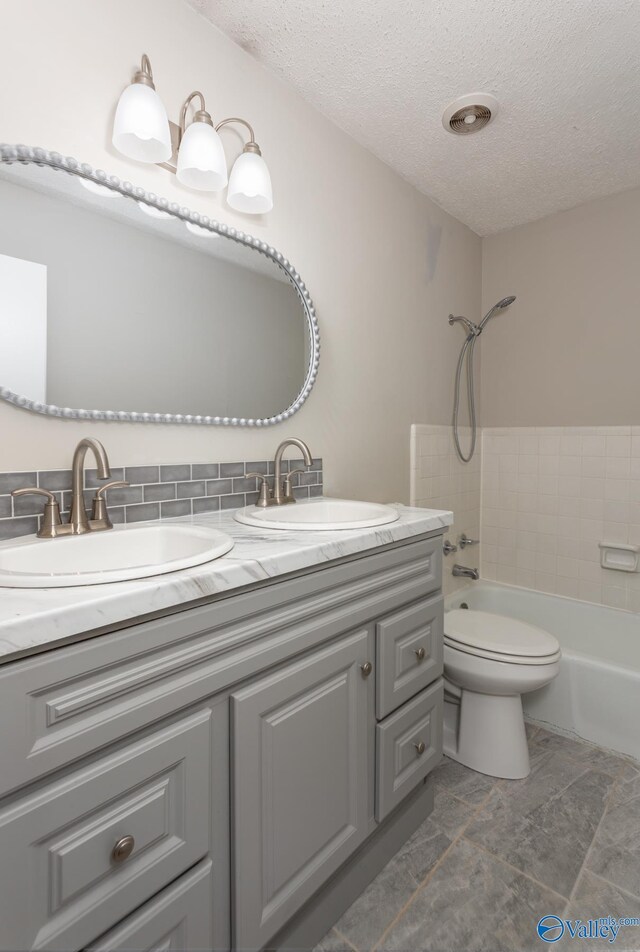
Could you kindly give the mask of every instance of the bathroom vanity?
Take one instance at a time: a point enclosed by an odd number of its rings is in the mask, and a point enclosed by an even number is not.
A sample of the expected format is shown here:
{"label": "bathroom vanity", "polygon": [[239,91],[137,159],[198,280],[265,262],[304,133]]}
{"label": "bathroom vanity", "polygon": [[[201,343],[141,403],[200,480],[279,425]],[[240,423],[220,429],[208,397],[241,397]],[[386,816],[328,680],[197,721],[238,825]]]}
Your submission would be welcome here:
{"label": "bathroom vanity", "polygon": [[315,944],[433,808],[428,776],[441,757],[443,686],[441,536],[452,514],[399,507],[399,519],[391,525],[353,531],[296,533],[252,529],[223,513],[192,520],[226,531],[236,547],[214,562],[157,578],[77,589],[3,590],[0,605],[0,836],[0,948],[69,950],[305,948]]}

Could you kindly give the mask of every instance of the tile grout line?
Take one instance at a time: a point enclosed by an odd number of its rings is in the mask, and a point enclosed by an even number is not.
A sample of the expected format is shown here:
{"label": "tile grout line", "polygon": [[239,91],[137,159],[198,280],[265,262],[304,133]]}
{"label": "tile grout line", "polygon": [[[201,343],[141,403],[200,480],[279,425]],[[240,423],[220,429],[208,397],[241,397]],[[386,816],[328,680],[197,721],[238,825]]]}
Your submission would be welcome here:
{"label": "tile grout line", "polygon": [[628,898],[640,902],[640,897],[630,892],[626,889],[598,874],[590,870],[584,870],[589,873],[589,875],[603,883],[623,893]]}
{"label": "tile grout line", "polygon": [[614,795],[617,792],[621,779],[627,768],[625,763],[620,768],[615,778],[608,796],[607,796],[600,819],[596,827],[590,844],[586,852],[569,897],[565,908],[565,912],[574,900],[580,880],[586,868],[589,859],[592,853],[594,844],[611,802]]}
{"label": "tile grout line", "polygon": [[463,834],[462,838],[470,845],[489,856],[491,859],[503,865],[518,874],[526,878],[548,892],[551,892],[566,903],[568,898],[556,890],[515,866],[510,863],[467,836]]}
{"label": "tile grout line", "polygon": [[371,952],[377,952],[385,938],[401,919],[411,906],[419,894],[425,890],[435,873],[455,846],[462,838],[467,828],[480,814],[489,800],[495,786],[494,784],[485,797],[463,825],[459,832],[423,879],[393,920],[388,925],[378,940],[372,947]]}
{"label": "tile grout line", "polygon": [[333,926],[331,931],[335,932],[338,937],[351,949],[355,952],[359,952],[358,947],[354,945],[351,941],[336,928],[336,926]]}

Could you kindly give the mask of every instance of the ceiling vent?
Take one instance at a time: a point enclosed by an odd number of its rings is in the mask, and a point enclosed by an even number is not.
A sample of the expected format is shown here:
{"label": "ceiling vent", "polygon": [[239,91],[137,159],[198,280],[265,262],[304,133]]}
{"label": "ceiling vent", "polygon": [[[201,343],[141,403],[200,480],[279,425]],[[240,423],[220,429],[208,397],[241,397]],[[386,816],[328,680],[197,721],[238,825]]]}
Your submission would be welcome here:
{"label": "ceiling vent", "polygon": [[446,130],[458,135],[468,135],[479,131],[488,125],[491,120],[498,114],[498,102],[492,95],[483,93],[474,93],[459,98],[453,102],[445,109],[442,119],[443,125]]}

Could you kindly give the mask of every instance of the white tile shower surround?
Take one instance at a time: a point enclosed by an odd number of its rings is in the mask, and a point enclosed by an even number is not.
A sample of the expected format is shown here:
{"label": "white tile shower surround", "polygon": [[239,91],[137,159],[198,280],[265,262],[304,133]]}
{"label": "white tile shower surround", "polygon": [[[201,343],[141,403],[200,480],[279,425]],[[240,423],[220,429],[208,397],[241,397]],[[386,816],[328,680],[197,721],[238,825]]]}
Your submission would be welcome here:
{"label": "white tile shower surround", "polygon": [[[454,522],[446,537],[455,542],[463,531],[471,538],[478,539],[480,531],[481,467],[480,443],[479,438],[476,453],[468,464],[462,464],[455,453],[451,425],[434,425],[414,424],[411,428],[410,502],[411,506],[452,510],[454,514]],[[469,583],[467,579],[454,579],[450,573],[454,562],[478,568],[481,555],[479,545],[468,547],[444,559],[443,577],[445,593],[449,593]],[[468,428],[462,428],[460,434],[463,450],[469,446],[470,432]]]}
{"label": "white tile shower surround", "polygon": [[[483,578],[605,605],[640,612],[640,574],[601,569],[598,542],[640,543],[640,426],[593,427],[485,428],[479,432],[477,452],[470,464],[459,463],[454,451],[451,426],[415,425],[411,428],[411,505],[453,509],[455,522],[448,535],[455,540],[463,530],[472,538],[479,530],[483,543],[445,560],[445,589],[448,593],[459,587],[449,573],[453,561],[479,566]],[[468,446],[469,430],[462,430],[463,446]]]}
{"label": "white tile shower surround", "polygon": [[482,492],[481,496],[482,574],[487,579],[640,612],[640,574],[601,569],[598,541],[640,544],[640,427],[604,427],[484,428],[482,435]]}

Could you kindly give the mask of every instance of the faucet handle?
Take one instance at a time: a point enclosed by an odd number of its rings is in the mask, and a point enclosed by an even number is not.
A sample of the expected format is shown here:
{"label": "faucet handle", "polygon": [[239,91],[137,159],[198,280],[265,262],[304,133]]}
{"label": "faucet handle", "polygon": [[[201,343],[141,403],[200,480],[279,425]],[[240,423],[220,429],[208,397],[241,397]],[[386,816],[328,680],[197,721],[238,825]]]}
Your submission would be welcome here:
{"label": "faucet handle", "polygon": [[268,480],[268,475],[253,472],[246,474],[246,478],[255,478],[261,481],[259,497],[255,504],[258,507],[265,508],[272,504],[272,495]]}
{"label": "faucet handle", "polygon": [[94,496],[94,500],[103,498],[103,494],[110,489],[115,488],[125,488],[130,485],[127,481],[121,480],[114,480],[98,488]]}
{"label": "faucet handle", "polygon": [[481,541],[478,539],[472,539],[467,536],[466,533],[462,533],[458,539],[458,544],[462,550],[467,546],[477,545]]}
{"label": "faucet handle", "polygon": [[293,476],[297,474],[304,474],[305,470],[299,468],[293,470],[285,475],[283,488],[284,498],[290,501],[295,501],[295,497],[293,493],[293,489],[291,481]]}
{"label": "faucet handle", "polygon": [[115,488],[124,488],[129,486],[128,481],[118,480],[114,480],[102,486],[97,489],[93,498],[91,519],[90,521],[92,530],[109,529],[113,527],[108,511],[105,496],[104,494],[110,489]]}
{"label": "faucet handle", "polygon": [[47,499],[44,509],[42,527],[37,531],[37,536],[41,538],[53,538],[59,534],[58,528],[62,524],[59,504],[55,495],[48,490],[36,487],[26,487],[12,491],[11,496],[18,497],[31,494],[43,496]]}

